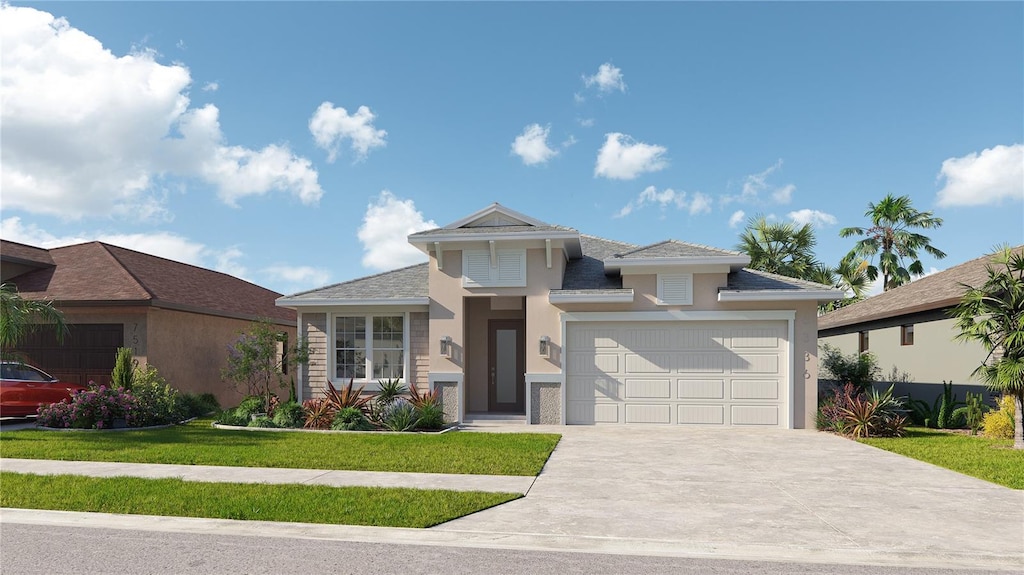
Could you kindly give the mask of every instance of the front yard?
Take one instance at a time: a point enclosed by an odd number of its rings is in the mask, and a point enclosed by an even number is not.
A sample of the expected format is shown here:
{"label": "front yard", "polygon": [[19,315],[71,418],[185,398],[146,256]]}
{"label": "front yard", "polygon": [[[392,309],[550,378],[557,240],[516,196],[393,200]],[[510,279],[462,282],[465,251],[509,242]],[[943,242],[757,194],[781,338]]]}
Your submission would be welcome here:
{"label": "front yard", "polygon": [[991,439],[979,436],[973,436],[937,431],[925,428],[912,427],[907,430],[907,436],[900,438],[879,438],[859,439],[862,443],[949,469],[1014,489],[1024,489],[1024,451],[1012,449],[1012,440]]}
{"label": "front yard", "polygon": [[441,434],[338,433],[267,432],[212,429],[210,419],[200,419],[185,425],[156,430],[109,432],[56,432],[36,430],[3,431],[0,435],[0,456],[10,458],[283,468],[530,476],[539,474],[561,436],[553,434],[452,432]]}

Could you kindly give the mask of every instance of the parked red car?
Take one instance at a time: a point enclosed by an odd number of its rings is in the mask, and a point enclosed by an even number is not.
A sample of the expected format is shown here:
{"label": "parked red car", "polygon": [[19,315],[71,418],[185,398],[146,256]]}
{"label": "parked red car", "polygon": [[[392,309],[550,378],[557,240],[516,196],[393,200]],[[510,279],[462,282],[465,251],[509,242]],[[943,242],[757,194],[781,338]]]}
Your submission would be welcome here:
{"label": "parked red car", "polygon": [[62,382],[39,369],[24,363],[5,361],[0,363],[0,417],[15,417],[36,415],[39,405],[58,402],[70,397],[74,391],[87,389],[77,384]]}

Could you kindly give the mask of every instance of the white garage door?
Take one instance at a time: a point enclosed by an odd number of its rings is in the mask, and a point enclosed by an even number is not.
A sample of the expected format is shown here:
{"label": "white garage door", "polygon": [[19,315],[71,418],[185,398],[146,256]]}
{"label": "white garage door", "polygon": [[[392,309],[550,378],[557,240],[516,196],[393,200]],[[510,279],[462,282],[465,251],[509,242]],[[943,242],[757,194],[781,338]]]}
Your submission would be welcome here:
{"label": "white garage door", "polygon": [[786,426],[788,422],[788,357],[787,344],[788,324],[784,321],[665,321],[661,322],[568,322],[567,327],[567,398],[566,423],[651,423],[729,426]]}

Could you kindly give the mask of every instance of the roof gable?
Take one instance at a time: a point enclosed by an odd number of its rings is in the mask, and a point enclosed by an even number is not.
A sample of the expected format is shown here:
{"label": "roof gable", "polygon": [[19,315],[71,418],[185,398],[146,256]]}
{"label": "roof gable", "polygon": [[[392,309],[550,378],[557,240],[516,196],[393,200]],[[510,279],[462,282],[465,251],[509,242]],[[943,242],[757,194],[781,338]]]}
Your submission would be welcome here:
{"label": "roof gable", "polygon": [[489,206],[455,222],[446,225],[443,229],[450,230],[461,228],[515,226],[550,227],[546,223],[510,209],[496,202]]}
{"label": "roof gable", "polygon": [[722,249],[673,239],[663,241],[613,255],[615,259],[677,258],[688,258],[734,256],[743,256],[740,252]]}

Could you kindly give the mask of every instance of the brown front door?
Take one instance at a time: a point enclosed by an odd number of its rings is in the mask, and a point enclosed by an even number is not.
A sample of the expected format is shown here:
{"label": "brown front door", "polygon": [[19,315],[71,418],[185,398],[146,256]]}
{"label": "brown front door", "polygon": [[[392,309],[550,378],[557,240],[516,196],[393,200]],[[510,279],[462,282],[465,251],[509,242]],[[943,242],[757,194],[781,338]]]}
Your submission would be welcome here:
{"label": "brown front door", "polygon": [[489,381],[488,408],[489,412],[525,413],[525,365],[524,340],[525,324],[523,320],[489,320],[488,325],[489,356],[488,364]]}

